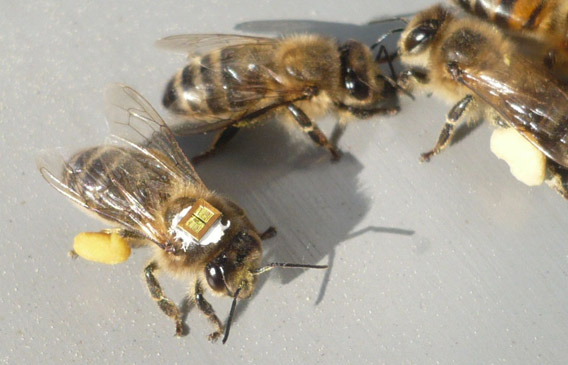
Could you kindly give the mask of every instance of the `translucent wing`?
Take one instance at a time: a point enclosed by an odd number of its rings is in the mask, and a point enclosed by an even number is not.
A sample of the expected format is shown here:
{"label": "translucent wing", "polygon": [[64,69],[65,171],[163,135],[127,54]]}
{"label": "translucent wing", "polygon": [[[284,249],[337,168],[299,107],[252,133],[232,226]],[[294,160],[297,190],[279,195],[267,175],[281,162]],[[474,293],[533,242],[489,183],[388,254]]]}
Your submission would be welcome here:
{"label": "translucent wing", "polygon": [[[165,104],[173,112],[182,117],[171,128],[178,134],[194,134],[219,129],[235,123],[247,123],[272,110],[297,100],[305,99],[311,96],[312,86],[307,82],[299,82],[293,87],[283,82],[278,69],[280,65],[275,56],[280,40],[276,39],[221,35],[210,35],[214,39],[204,38],[207,44],[213,46],[215,50],[202,57],[193,59],[178,76],[179,83],[170,83],[166,91]],[[185,107],[177,108],[175,102],[181,102]]]}
{"label": "translucent wing", "polygon": [[[111,134],[108,141],[112,143],[124,144],[143,153],[157,162],[166,166],[170,173],[184,178],[196,185],[203,185],[203,183],[183,152],[169,129],[163,120],[148,102],[138,93],[133,89],[125,85],[115,84],[109,86],[105,93],[105,114]],[[165,160],[161,154],[165,155],[172,162]]]}
{"label": "translucent wing", "polygon": [[258,44],[273,43],[277,40],[270,38],[249,36],[228,34],[184,34],[180,35],[175,35],[166,37],[157,41],[156,45],[161,48],[173,51],[195,55],[204,54],[208,53],[213,50],[230,46],[234,46],[248,44]]}
{"label": "translucent wing", "polygon": [[42,175],[51,185],[78,205],[128,229],[141,234],[164,249],[168,248],[169,242],[168,228],[163,216],[162,202],[167,201],[174,187],[195,186],[205,188],[197,174],[179,147],[172,134],[163,121],[149,103],[130,87],[119,85],[112,85],[105,94],[106,102],[106,115],[112,134],[109,138],[110,145],[91,148],[67,157],[60,150],[44,152],[37,158],[37,165]]}
{"label": "translucent wing", "polygon": [[66,185],[62,176],[72,172],[73,170],[66,161],[68,159],[64,157],[61,149],[55,150],[44,150],[39,153],[36,158],[36,166],[45,180],[57,190],[75,203],[84,208],[88,209],[87,205],[79,193],[71,189]]}
{"label": "translucent wing", "polygon": [[[39,155],[36,162],[40,172],[47,182],[78,205],[97,214],[103,219],[120,224],[124,228],[142,235],[162,248],[166,248],[167,236],[166,230],[158,212],[159,202],[163,197],[159,192],[168,190],[171,183],[158,168],[150,172],[141,162],[146,158],[141,154],[116,147],[101,146],[89,149],[78,153],[70,157],[65,157],[61,150],[45,151]],[[157,174],[161,175],[163,179],[158,178]],[[144,177],[139,173],[144,171]]]}
{"label": "translucent wing", "polygon": [[564,167],[568,167],[568,97],[567,88],[552,77],[545,73],[539,71],[539,67],[522,58],[513,61],[511,67],[498,67],[482,70],[472,70],[454,65],[450,66],[450,71],[456,79],[470,89],[478,96],[500,113],[503,118],[548,157]]}

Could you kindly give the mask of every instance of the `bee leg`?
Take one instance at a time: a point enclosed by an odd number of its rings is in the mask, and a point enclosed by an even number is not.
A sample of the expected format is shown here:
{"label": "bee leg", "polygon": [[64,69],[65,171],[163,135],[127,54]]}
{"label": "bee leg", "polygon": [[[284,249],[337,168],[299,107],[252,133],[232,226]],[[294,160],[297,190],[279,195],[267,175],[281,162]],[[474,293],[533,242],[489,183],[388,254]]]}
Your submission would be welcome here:
{"label": "bee leg", "polygon": [[413,89],[414,85],[419,84],[425,85],[429,83],[430,81],[428,73],[424,71],[416,69],[408,69],[401,72],[398,77],[397,83],[400,88],[409,92]]}
{"label": "bee leg", "polygon": [[544,60],[544,64],[547,69],[551,70],[555,67],[557,60],[556,55],[556,51],[552,49],[546,53]]}
{"label": "bee leg", "polygon": [[563,198],[568,200],[568,171],[560,166],[556,163],[550,160],[547,160],[546,184],[560,194]]}
{"label": "bee leg", "polygon": [[165,296],[160,285],[155,277],[154,273],[158,268],[158,264],[154,261],[148,264],[144,270],[144,274],[151,297],[157,302],[159,307],[166,315],[174,320],[176,325],[176,336],[180,337],[183,333],[183,326],[179,309],[170,299]]}
{"label": "bee leg", "polygon": [[330,143],[336,146],[338,145],[339,140],[343,135],[345,131],[348,121],[348,119],[342,116],[336,124],[332,132],[330,139]]}
{"label": "bee leg", "polygon": [[213,333],[209,334],[208,339],[214,342],[224,333],[224,326],[216,315],[214,310],[209,302],[204,298],[203,294],[203,290],[199,282],[196,282],[194,289],[193,298],[196,304],[199,309],[208,319],[215,327],[216,329]]}
{"label": "bee leg", "polygon": [[260,232],[258,233],[261,240],[267,240],[276,236],[277,235],[277,231],[275,227],[271,226],[267,229],[267,230],[261,233]]}
{"label": "bee leg", "polygon": [[216,152],[216,149],[223,146],[235,136],[239,129],[238,127],[228,126],[222,130],[217,133],[212,142],[210,146],[206,151],[201,154],[194,157],[191,160],[193,164],[197,164],[201,162],[208,157]]}
{"label": "bee leg", "polygon": [[332,156],[332,160],[336,161],[340,159],[340,152],[338,148],[330,142],[324,134],[314,122],[299,108],[292,104],[287,105],[288,110],[301,127],[303,132],[307,133],[314,142],[319,145],[328,149]]}
{"label": "bee leg", "polygon": [[120,236],[128,241],[129,245],[133,248],[139,248],[145,246],[147,242],[147,238],[143,235],[135,231],[122,228],[110,228],[101,230],[101,232],[109,234],[115,233],[120,235]]}
{"label": "bee leg", "polygon": [[383,59],[383,55],[384,55],[384,59],[387,61],[390,72],[393,80],[396,80],[397,77],[395,72],[394,69],[392,62],[397,56],[398,58],[398,52],[396,52],[391,56],[384,45],[380,45],[379,50],[375,59],[376,63],[381,63]]}
{"label": "bee leg", "polygon": [[455,132],[455,127],[462,118],[473,100],[473,95],[467,95],[452,107],[452,108],[448,113],[446,117],[446,122],[440,133],[437,143],[431,151],[421,154],[421,162],[428,162],[431,157],[439,153],[449,145]]}
{"label": "bee leg", "polygon": [[333,130],[330,139],[331,144],[335,146],[337,145],[339,140],[342,136],[345,130],[347,125],[352,118],[350,117],[354,117],[358,119],[367,119],[372,117],[376,115],[396,115],[400,110],[399,106],[394,106],[380,107],[369,109],[364,109],[344,106],[340,107],[341,111],[340,117]]}

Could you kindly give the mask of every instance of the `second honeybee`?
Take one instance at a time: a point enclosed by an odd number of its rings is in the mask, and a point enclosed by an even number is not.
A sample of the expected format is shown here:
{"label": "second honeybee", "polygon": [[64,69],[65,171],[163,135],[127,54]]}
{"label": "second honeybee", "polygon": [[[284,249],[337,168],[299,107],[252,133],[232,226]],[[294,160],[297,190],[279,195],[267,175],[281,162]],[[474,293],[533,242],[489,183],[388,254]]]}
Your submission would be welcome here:
{"label": "second honeybee", "polygon": [[[194,134],[216,130],[218,133],[210,149],[199,157],[204,157],[233,137],[239,128],[253,125],[278,115],[283,115],[294,121],[317,144],[328,149],[334,159],[338,159],[340,155],[336,144],[348,121],[354,118],[367,118],[377,114],[395,114],[399,108],[384,105],[384,101],[395,94],[388,77],[383,75],[369,47],[356,41],[348,41],[340,45],[333,39],[315,35],[294,36],[281,39],[214,34],[172,36],[159,41],[158,46],[190,53],[190,62],[173,77],[166,87],[163,103],[170,111],[182,117],[184,123],[173,131],[179,134]],[[332,110],[338,114],[339,120],[333,132],[332,137],[328,139],[313,120]]]}

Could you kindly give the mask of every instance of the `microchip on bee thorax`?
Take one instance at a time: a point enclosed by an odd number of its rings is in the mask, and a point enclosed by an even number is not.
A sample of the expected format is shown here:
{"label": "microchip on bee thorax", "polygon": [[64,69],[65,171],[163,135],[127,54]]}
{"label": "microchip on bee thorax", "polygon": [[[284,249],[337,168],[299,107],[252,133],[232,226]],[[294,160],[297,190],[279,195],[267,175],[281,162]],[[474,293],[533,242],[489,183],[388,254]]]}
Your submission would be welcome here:
{"label": "microchip on bee thorax", "polygon": [[203,199],[198,199],[187,214],[181,220],[178,225],[198,241],[202,239],[203,237],[213,225],[221,216],[221,212]]}

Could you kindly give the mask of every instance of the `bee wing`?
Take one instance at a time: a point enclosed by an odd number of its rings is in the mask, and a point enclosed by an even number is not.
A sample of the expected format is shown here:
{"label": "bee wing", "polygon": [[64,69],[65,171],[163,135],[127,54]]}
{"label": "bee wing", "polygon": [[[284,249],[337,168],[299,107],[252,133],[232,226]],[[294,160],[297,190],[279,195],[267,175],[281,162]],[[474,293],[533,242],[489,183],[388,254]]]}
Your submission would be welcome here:
{"label": "bee wing", "polygon": [[[128,229],[140,233],[163,249],[168,242],[167,229],[159,211],[160,203],[171,187],[178,184],[191,184],[204,187],[203,183],[179,147],[171,132],[156,112],[145,99],[130,87],[122,85],[113,85],[105,92],[106,106],[106,115],[112,135],[108,138],[110,143],[126,148],[104,146],[78,153],[70,158],[65,157],[61,150],[43,152],[37,159],[38,168],[45,179],[56,189],[77,204],[107,220],[118,223]],[[96,167],[84,168],[93,155],[96,155]],[[139,171],[145,171],[145,177],[140,180]],[[116,161],[124,161],[117,165]]]}
{"label": "bee wing", "polygon": [[[501,114],[506,121],[549,158],[563,166],[568,168],[568,95],[566,87],[550,76],[540,71],[538,66],[531,63],[527,60],[515,60],[521,63],[513,67],[495,68],[479,71],[468,70],[467,68],[454,70],[454,77]],[[531,76],[526,76],[529,71]]]}
{"label": "bee wing", "polygon": [[215,49],[224,48],[229,46],[233,46],[247,44],[255,44],[272,43],[276,41],[272,38],[227,34],[183,34],[165,37],[156,42],[156,46],[167,50],[194,55],[205,54]]}
{"label": "bee wing", "polygon": [[[141,152],[153,159],[164,167],[169,173],[189,180],[192,184],[204,186],[203,182],[179,146],[172,133],[163,120],[155,110],[138,92],[126,85],[115,84],[109,86],[105,93],[105,113],[111,134],[109,141],[116,144],[124,144]],[[160,151],[172,161],[164,161],[164,157],[156,151]]]}
{"label": "bee wing", "polygon": [[36,160],[37,166],[44,179],[57,190],[79,206],[97,214],[102,218],[119,224],[132,231],[141,233],[149,240],[164,248],[165,237],[157,225],[155,220],[156,214],[142,203],[140,192],[130,190],[119,184],[117,179],[106,174],[114,170],[103,165],[96,169],[87,172],[80,166],[73,166],[69,159],[61,149],[41,151]]}
{"label": "bee wing", "polygon": [[64,157],[61,149],[57,149],[55,150],[42,150],[36,157],[36,165],[42,176],[48,183],[61,193],[80,206],[88,209],[87,205],[79,193],[69,187],[64,181],[63,176],[68,173],[72,173],[73,169],[67,162],[68,159]]}
{"label": "bee wing", "polygon": [[[277,69],[278,61],[273,58],[280,39],[247,37],[229,35],[187,35],[193,42],[195,36],[199,40],[203,36],[208,48],[222,49],[218,56],[218,62],[211,62],[208,56],[193,60],[192,67],[201,70],[202,76],[206,74],[208,79],[215,80],[222,80],[222,87],[216,84],[202,83],[204,88],[209,87],[211,91],[207,93],[191,93],[191,104],[196,105],[221,105],[225,110],[214,113],[200,112],[206,116],[192,119],[191,114],[184,110],[180,111],[172,110],[178,113],[177,123],[172,124],[172,129],[176,135],[188,135],[206,132],[219,129],[238,122],[252,121],[267,112],[295,101],[308,98],[311,91],[310,85],[297,84],[300,86],[293,87],[283,82],[280,73]],[[230,106],[230,112],[227,107],[227,102]]]}

